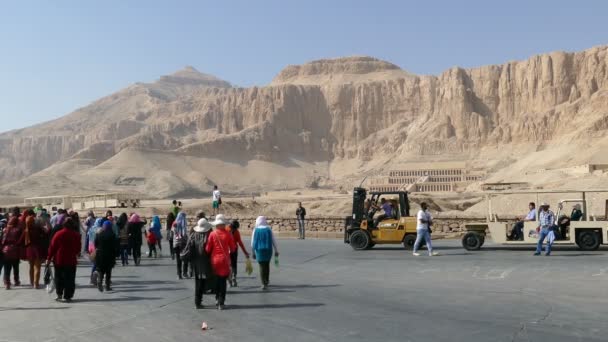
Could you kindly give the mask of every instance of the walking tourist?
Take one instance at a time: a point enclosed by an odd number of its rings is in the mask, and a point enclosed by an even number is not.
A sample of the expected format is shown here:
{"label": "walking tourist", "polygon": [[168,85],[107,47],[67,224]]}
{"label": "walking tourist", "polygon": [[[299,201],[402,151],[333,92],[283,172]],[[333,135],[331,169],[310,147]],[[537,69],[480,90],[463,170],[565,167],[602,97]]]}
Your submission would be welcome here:
{"label": "walking tourist", "polygon": [[551,254],[551,249],[553,242],[555,238],[554,234],[555,214],[550,210],[550,206],[547,202],[541,204],[539,215],[539,237],[536,250],[534,255],[540,255],[542,250],[543,243],[546,237],[548,239],[545,250],[545,255],[548,256]]}
{"label": "walking tourist", "polygon": [[433,251],[431,239],[430,231],[432,224],[432,217],[428,209],[428,205],[424,202],[423,202],[419,211],[417,215],[417,237],[413,249],[413,256],[420,256],[418,249],[423,239],[424,239],[426,244],[429,256],[435,256],[440,255]]}
{"label": "walking tourist", "polygon": [[186,216],[185,212],[180,212],[177,217],[173,225],[174,239],[174,248],[176,256],[177,264],[177,271],[178,279],[183,279],[184,277],[188,278],[188,258],[182,258],[181,254],[187,242],[187,234],[188,230]]}
{"label": "walking tourist", "polygon": [[75,291],[75,283],[77,264],[77,257],[81,249],[81,237],[78,231],[78,225],[69,217],[65,222],[62,229],[56,233],[51,241],[46,263],[47,267],[53,262],[55,273],[55,284],[57,297],[57,301],[65,300],[66,302],[70,302],[74,295]]}
{"label": "walking tourist", "polygon": [[270,262],[273,254],[273,248],[275,258],[278,258],[279,254],[276,242],[272,231],[265,216],[259,216],[256,220],[256,224],[253,232],[251,241],[252,247],[253,259],[258,261],[260,272],[260,276],[263,290],[267,290],[269,285]]}
{"label": "walking tourist", "polygon": [[156,243],[156,247],[157,246],[159,251],[159,255],[162,256],[162,247],[161,243],[162,239],[162,227],[161,222],[159,216],[154,216],[150,227],[150,231],[154,234]]}
{"label": "walking tourist", "polygon": [[301,202],[298,202],[298,207],[296,211],[296,215],[298,224],[299,239],[305,240],[305,225],[306,209],[303,207]]}
{"label": "walking tourist", "polygon": [[238,220],[233,220],[229,227],[234,240],[237,247],[234,253],[230,254],[231,260],[231,274],[228,280],[231,287],[238,287],[237,278],[238,253],[239,245],[245,256],[249,260],[249,254],[246,249],[243,243],[239,230],[240,224]]}
{"label": "walking tourist", "polygon": [[204,218],[199,220],[193,232],[188,236],[187,249],[191,252],[190,259],[194,270],[195,286],[195,304],[196,308],[201,309],[202,307],[203,294],[207,286],[207,282],[210,278],[211,270],[210,258],[206,251],[206,246],[213,226]]}
{"label": "walking tourist", "polygon": [[227,287],[227,279],[230,275],[230,254],[236,252],[236,246],[231,233],[226,230],[228,223],[223,214],[217,214],[215,221],[211,223],[215,228],[211,233],[205,249],[210,256],[212,268],[216,278],[216,305],[218,310],[223,310],[225,303]]}
{"label": "walking tourist", "polygon": [[156,247],[157,241],[156,236],[153,231],[151,227],[147,232],[146,235],[147,242],[149,251],[147,255],[150,259],[152,256],[157,259],[157,254]]}
{"label": "walking tourist", "polygon": [[95,239],[96,255],[95,260],[97,267],[97,271],[99,275],[97,281],[98,290],[102,292],[104,291],[103,284],[105,279],[105,291],[111,291],[111,282],[112,270],[115,265],[116,237],[112,229],[113,223],[108,220],[103,223],[102,230],[97,233]]}
{"label": "walking tourist", "polygon": [[84,252],[88,254],[89,238],[89,233],[90,229],[94,226],[96,220],[94,212],[92,210],[88,212],[88,213],[84,223],[85,229],[85,237]]}
{"label": "walking tourist", "polygon": [[96,248],[95,247],[95,241],[97,234],[102,228],[105,218],[97,218],[91,229],[87,232],[87,236],[88,246],[87,245],[88,252],[92,265],[91,269],[90,282],[91,285],[97,285],[97,276],[98,276],[96,264],[95,259]]}
{"label": "walking tourist", "polygon": [[176,216],[171,212],[169,212],[167,216],[166,229],[167,239],[169,243],[170,253],[172,260],[176,259],[175,258],[174,243],[174,233],[172,229],[173,223],[175,222]]}
{"label": "walking tourist", "polygon": [[119,217],[117,221],[117,225],[119,229],[119,253],[121,258],[122,266],[127,266],[129,261],[129,243],[128,220],[128,216],[126,213],[122,213]]}
{"label": "walking tourist", "polygon": [[217,185],[215,185],[214,188],[212,195],[212,199],[213,215],[217,215],[220,211],[220,207],[222,203],[221,194],[220,190],[219,190]]}
{"label": "walking tourist", "polygon": [[142,228],[146,225],[142,220],[138,214],[132,214],[127,225],[128,229],[129,237],[129,248],[131,251],[135,265],[138,266],[141,260],[141,247],[143,243],[142,232]]}
{"label": "walking tourist", "polygon": [[177,200],[173,200],[172,203],[171,211],[170,211],[173,215],[174,217],[178,217],[177,216],[181,210],[180,205],[179,207],[178,202]]}
{"label": "walking tourist", "polygon": [[11,270],[13,271],[13,286],[20,286],[19,267],[21,251],[23,229],[19,219],[20,215],[20,210],[16,207],[12,209],[6,228],[4,230],[1,243],[2,245],[4,276],[4,283],[7,290],[11,289],[11,284],[10,280]]}
{"label": "walking tourist", "polygon": [[41,265],[44,260],[46,260],[46,256],[48,251],[44,249],[44,243],[47,233],[36,221],[35,214],[31,209],[25,212],[27,216],[25,221],[24,242],[26,257],[29,263],[29,272],[30,284],[33,288],[38,289],[40,279]]}

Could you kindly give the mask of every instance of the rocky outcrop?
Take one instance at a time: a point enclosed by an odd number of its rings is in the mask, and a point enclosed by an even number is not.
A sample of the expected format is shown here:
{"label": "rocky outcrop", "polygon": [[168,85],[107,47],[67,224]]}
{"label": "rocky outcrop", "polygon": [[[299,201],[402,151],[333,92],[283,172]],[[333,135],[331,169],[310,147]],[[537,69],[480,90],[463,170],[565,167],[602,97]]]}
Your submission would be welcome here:
{"label": "rocky outcrop", "polygon": [[598,47],[577,53],[557,52],[533,57],[528,60],[470,69],[452,68],[438,76],[418,76],[407,73],[393,64],[369,57],[354,57],[315,61],[304,65],[286,67],[268,87],[235,88],[226,82],[187,68],[151,84],[137,84],[100,100],[61,119],[29,128],[0,135],[0,158],[5,162],[0,168],[0,178],[5,181],[18,179],[74,156],[102,161],[127,148],[174,151],[193,156],[217,158],[232,162],[255,160],[282,162],[294,158],[315,162],[356,159],[367,161],[380,157],[441,154],[476,150],[490,146],[527,143],[535,145],[564,137],[584,140],[589,134],[606,134],[606,93],[608,89],[608,47]]}

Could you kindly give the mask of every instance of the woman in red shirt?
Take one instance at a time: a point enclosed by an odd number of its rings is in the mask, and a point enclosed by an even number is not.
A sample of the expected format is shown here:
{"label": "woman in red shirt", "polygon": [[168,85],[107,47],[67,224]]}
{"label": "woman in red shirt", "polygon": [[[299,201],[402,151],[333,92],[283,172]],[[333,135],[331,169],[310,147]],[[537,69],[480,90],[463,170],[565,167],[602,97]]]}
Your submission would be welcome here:
{"label": "woman in red shirt", "polygon": [[236,245],[231,233],[226,230],[226,226],[228,222],[222,214],[216,215],[216,220],[211,224],[215,226],[215,230],[210,234],[208,243],[205,248],[206,252],[211,256],[211,263],[213,271],[216,276],[216,303],[218,310],[223,310],[225,302],[226,292],[226,281],[230,274],[230,254],[236,252]]}
{"label": "woman in red shirt", "polygon": [[69,303],[73,297],[75,290],[75,282],[77,262],[77,258],[81,249],[81,238],[79,232],[79,222],[74,222],[73,218],[67,218],[63,225],[63,228],[56,233],[53,237],[50,245],[46,263],[47,267],[52,262],[54,263],[56,292],[57,296],[56,301],[64,300]]}
{"label": "woman in red shirt", "polygon": [[236,276],[237,278],[238,253],[238,249],[239,245],[248,260],[249,258],[249,254],[246,249],[242,241],[241,236],[239,230],[240,224],[238,220],[233,220],[229,227],[234,240],[237,247],[234,253],[230,254],[231,260],[231,274],[228,280],[231,287],[238,287]]}

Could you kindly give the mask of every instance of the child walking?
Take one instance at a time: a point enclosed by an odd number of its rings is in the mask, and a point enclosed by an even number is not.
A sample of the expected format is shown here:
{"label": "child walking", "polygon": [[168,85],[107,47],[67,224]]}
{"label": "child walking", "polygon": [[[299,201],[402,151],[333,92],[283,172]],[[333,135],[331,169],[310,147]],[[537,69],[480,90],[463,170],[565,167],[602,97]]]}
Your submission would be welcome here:
{"label": "child walking", "polygon": [[151,229],[147,231],[147,241],[149,249],[148,257],[152,257],[152,254],[154,254],[154,258],[158,257],[157,256],[156,246],[158,241],[154,233]]}

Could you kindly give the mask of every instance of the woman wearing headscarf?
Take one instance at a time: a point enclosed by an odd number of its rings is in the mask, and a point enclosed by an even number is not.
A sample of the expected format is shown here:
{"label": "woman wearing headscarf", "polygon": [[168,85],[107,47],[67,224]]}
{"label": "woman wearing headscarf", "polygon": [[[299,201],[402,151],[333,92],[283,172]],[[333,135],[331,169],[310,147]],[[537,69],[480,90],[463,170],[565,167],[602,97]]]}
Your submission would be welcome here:
{"label": "woman wearing headscarf", "polygon": [[270,261],[271,260],[274,247],[274,256],[278,258],[279,254],[277,246],[273,233],[264,216],[259,216],[256,220],[256,224],[252,236],[252,242],[253,259],[258,261],[262,286],[262,290],[267,290],[269,283]]}
{"label": "woman wearing headscarf", "polygon": [[119,249],[122,263],[122,267],[128,265],[129,251],[129,235],[127,227],[128,217],[126,213],[122,213],[119,217],[117,221],[117,225],[119,229]]}
{"label": "woman wearing headscarf", "polygon": [[99,291],[103,293],[103,283],[105,277],[106,291],[111,291],[111,278],[112,270],[115,264],[116,254],[115,256],[116,237],[112,229],[113,225],[111,221],[105,221],[101,231],[97,233],[95,240],[96,256],[95,260],[99,277],[97,283]]}
{"label": "woman wearing headscarf", "polygon": [[34,288],[38,289],[39,285],[41,266],[42,262],[46,259],[47,250],[46,252],[43,245],[45,232],[41,226],[36,223],[35,214],[31,209],[25,212],[26,217],[25,221],[24,242],[26,259],[29,263],[29,269],[30,285]]}
{"label": "woman wearing headscarf", "polygon": [[90,282],[91,285],[97,285],[98,274],[96,271],[97,269],[95,259],[95,241],[97,233],[102,229],[102,225],[105,220],[104,218],[97,218],[94,223],[87,233],[88,251],[92,264]]}
{"label": "woman wearing headscarf", "polygon": [[200,219],[193,231],[188,237],[186,247],[190,252],[190,260],[194,270],[195,286],[195,305],[198,309],[202,308],[202,302],[203,296],[206,286],[206,282],[211,272],[211,266],[208,254],[205,249],[209,236],[211,232],[212,226],[206,219]]}
{"label": "woman wearing headscarf", "polygon": [[10,275],[12,269],[13,271],[14,286],[19,286],[21,285],[19,277],[19,265],[21,252],[21,248],[23,243],[23,229],[19,220],[20,214],[19,208],[15,207],[12,211],[6,227],[4,230],[1,243],[2,247],[4,267],[4,283],[7,290],[11,288]]}
{"label": "woman wearing headscarf", "polygon": [[240,224],[238,220],[233,220],[229,227],[234,240],[237,246],[236,252],[231,254],[231,274],[228,280],[231,287],[238,287],[237,278],[238,254],[238,249],[239,245],[245,256],[249,260],[249,254],[246,249],[242,240],[239,230]]}
{"label": "woman wearing headscarf", "polygon": [[67,213],[63,209],[59,209],[57,215],[53,218],[55,219],[50,221],[52,226],[50,234],[51,241],[53,237],[55,233],[56,233],[64,227],[64,223],[67,217]]}
{"label": "woman wearing headscarf", "polygon": [[223,310],[225,302],[227,288],[226,287],[227,278],[230,276],[230,254],[236,252],[236,245],[231,233],[226,230],[228,222],[222,214],[218,214],[216,219],[212,224],[215,228],[209,237],[205,250],[210,256],[212,268],[216,278],[216,305],[218,310]]}
{"label": "woman wearing headscarf", "polygon": [[89,240],[89,236],[88,234],[90,229],[94,226],[96,219],[95,215],[93,211],[89,211],[86,218],[84,223],[85,229],[85,241],[84,252],[87,253],[88,251]]}
{"label": "woman wearing headscarf", "polygon": [[162,257],[162,245],[161,247],[162,233],[161,234],[162,227],[161,222],[159,216],[154,216],[149,230],[153,233],[156,239],[156,243],[159,249],[159,253]]}
{"label": "woman wearing headscarf", "polygon": [[186,245],[187,241],[188,228],[187,225],[186,215],[184,212],[180,212],[177,217],[173,225],[174,245],[174,250],[176,255],[177,263],[177,271],[178,279],[183,279],[183,277],[188,277],[188,258],[181,258],[181,253]]}
{"label": "woman wearing headscarf", "polygon": [[142,228],[146,225],[142,220],[138,214],[132,214],[129,220],[127,227],[129,235],[129,248],[131,249],[135,265],[138,266],[141,260],[141,247],[143,243],[142,232]]}
{"label": "woman wearing headscarf", "polygon": [[71,218],[67,218],[64,223],[63,228],[58,231],[53,237],[49,249],[46,263],[47,267],[53,261],[55,272],[55,281],[57,297],[56,300],[59,301],[63,299],[68,302],[73,298],[75,291],[75,282],[77,263],[77,257],[81,249],[81,237],[79,231],[79,222],[74,222]]}

